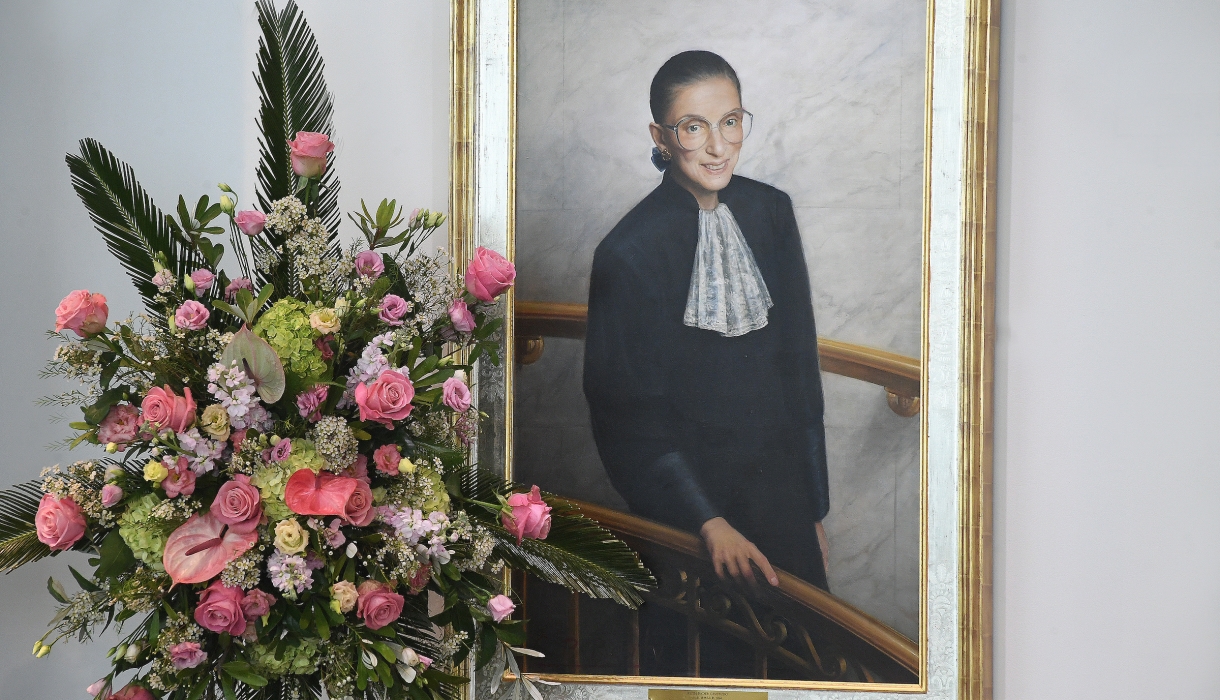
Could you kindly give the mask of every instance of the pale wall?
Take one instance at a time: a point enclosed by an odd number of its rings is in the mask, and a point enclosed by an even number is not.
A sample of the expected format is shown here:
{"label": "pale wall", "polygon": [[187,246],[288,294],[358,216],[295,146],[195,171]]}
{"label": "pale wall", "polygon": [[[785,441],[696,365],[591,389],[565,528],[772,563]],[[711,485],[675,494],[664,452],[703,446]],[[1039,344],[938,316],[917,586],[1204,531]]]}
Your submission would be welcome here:
{"label": "pale wall", "polygon": [[[120,265],[110,257],[72,190],[63,157],[84,136],[93,136],[131,165],[161,208],[172,208],[178,194],[217,196],[216,183],[225,180],[249,203],[253,203],[257,98],[252,76],[257,36],[253,2],[234,0],[204,3],[123,2],[46,2],[4,3],[0,23],[0,190],[0,324],[6,340],[0,374],[0,445],[0,488],[36,477],[43,466],[79,457],[42,449],[68,431],[47,421],[57,411],[34,406],[35,398],[55,391],[56,384],[36,376],[55,348],[42,334],[54,322],[54,308],[67,292],[82,287],[107,294],[113,319],[141,306]],[[362,196],[372,200],[395,196],[407,205],[447,209],[448,7],[443,2],[327,2],[302,0],[328,65],[327,76],[336,95],[335,126],[342,209],[352,210]],[[73,559],[64,557],[35,564],[0,579],[0,698],[84,698],[84,687],[102,675],[112,636],[92,645],[62,642],[49,657],[36,661],[29,652],[55,610],[44,581],[52,574],[73,588],[67,566]]]}
{"label": "pale wall", "polygon": [[[1217,315],[1220,239],[1216,162],[1220,161],[1220,19],[1215,2],[1104,2],[1100,0],[1010,0],[1003,18],[996,464],[996,698],[1004,700],[1193,700],[1220,696],[1220,507],[1220,475],[1213,438],[1220,424]],[[38,339],[61,295],[80,285],[113,291],[114,308],[135,308],[137,300],[98,244],[69,188],[61,157],[82,135],[95,135],[134,163],[160,202],[181,190],[197,192],[252,168],[251,105],[245,105],[254,38],[244,32],[253,15],[244,2],[198,14],[157,4],[110,3],[88,13],[77,3],[6,5],[0,32],[0,196],[0,324],[8,341],[0,371],[0,429],[6,450],[0,473],[6,482],[29,478],[54,458],[38,447],[61,434],[31,402],[51,389],[34,375],[52,348]],[[44,578],[67,572],[61,558],[0,579],[0,698],[76,698],[105,668],[99,646],[68,645],[38,663],[28,654],[52,610]],[[403,22],[377,22],[358,12],[348,20],[392,47],[405,45],[396,27],[410,26],[411,51],[393,74],[416,91],[395,98],[438,112],[437,61],[443,61],[445,26],[430,4],[384,4],[381,14]],[[434,144],[413,169],[384,165],[387,178],[414,201],[443,203],[443,163]],[[339,71],[376,77],[366,36],[336,44],[319,25],[337,91]],[[395,137],[389,121],[369,117],[366,135],[347,132],[343,173],[374,166],[374,144]],[[162,105],[162,83],[223,77],[202,113],[188,105]],[[337,128],[357,116],[341,97]],[[193,26],[198,38],[165,38],[181,26]],[[201,136],[223,130],[232,143]],[[337,3],[318,8],[336,15]]]}

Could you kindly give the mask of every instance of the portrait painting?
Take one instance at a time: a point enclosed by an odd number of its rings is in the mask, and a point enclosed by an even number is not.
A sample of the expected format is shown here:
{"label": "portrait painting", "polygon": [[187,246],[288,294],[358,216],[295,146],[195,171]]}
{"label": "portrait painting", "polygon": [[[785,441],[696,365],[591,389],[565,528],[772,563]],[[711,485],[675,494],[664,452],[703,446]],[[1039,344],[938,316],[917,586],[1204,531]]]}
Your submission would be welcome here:
{"label": "portrait painting", "polygon": [[[478,373],[480,407],[488,417],[479,450],[502,458],[507,478],[570,502],[635,549],[658,582],[635,611],[517,573],[511,574],[530,650],[520,672],[567,684],[913,691],[928,689],[929,625],[939,623],[930,530],[950,521],[931,511],[958,496],[936,486],[938,470],[961,469],[962,457],[939,458],[937,449],[965,444],[945,409],[964,390],[937,362],[936,327],[952,327],[961,348],[964,318],[937,310],[935,256],[959,262],[965,250],[937,250],[968,217],[958,208],[937,217],[935,158],[960,157],[965,137],[960,121],[945,154],[938,155],[932,94],[939,47],[964,49],[970,34],[965,5],[908,0],[615,1],[483,0],[471,32],[471,142],[476,188],[454,187],[459,230],[462,198],[472,207],[467,242],[500,243],[516,264],[516,286],[505,308],[507,365]],[[969,182],[960,162],[951,169],[958,193]],[[957,25],[934,22],[946,10],[961,15]],[[960,100],[967,70],[953,76]],[[479,124],[506,107],[508,119]],[[950,292],[966,294],[959,277]]]}

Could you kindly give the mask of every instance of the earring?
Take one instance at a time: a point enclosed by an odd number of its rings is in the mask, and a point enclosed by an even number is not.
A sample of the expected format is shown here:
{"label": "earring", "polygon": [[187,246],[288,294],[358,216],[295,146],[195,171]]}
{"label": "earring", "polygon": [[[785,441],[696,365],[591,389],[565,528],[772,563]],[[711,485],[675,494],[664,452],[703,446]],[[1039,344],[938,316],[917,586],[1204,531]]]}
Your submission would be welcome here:
{"label": "earring", "polygon": [[672,158],[671,154],[667,149],[663,148],[659,150],[663,160],[668,161]]}

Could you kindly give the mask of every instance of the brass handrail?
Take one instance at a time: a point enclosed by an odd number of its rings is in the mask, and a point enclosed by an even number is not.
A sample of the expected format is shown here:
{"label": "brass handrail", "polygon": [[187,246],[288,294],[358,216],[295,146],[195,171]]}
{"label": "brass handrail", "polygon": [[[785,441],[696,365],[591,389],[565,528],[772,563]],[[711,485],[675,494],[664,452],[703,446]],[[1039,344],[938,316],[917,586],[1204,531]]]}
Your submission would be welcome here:
{"label": "brass handrail", "polygon": [[[915,675],[919,673],[919,649],[916,643],[873,617],[825,591],[780,569],[776,569],[780,583],[774,588],[780,595],[805,609],[814,611],[884,654]],[[693,534],[682,531],[627,513],[572,499],[565,499],[578,507],[583,514],[596,521],[615,534],[646,541],[710,563],[710,559],[701,539]]]}
{"label": "brass handrail", "polygon": [[[919,412],[921,371],[920,359],[901,355],[876,348],[818,337],[819,362],[823,371],[864,381],[881,386],[886,390],[888,406],[897,414],[906,417],[915,416]],[[587,306],[583,304],[519,301],[515,302],[516,358],[523,364],[531,364],[540,358],[545,348],[544,337],[584,339],[587,327]]]}

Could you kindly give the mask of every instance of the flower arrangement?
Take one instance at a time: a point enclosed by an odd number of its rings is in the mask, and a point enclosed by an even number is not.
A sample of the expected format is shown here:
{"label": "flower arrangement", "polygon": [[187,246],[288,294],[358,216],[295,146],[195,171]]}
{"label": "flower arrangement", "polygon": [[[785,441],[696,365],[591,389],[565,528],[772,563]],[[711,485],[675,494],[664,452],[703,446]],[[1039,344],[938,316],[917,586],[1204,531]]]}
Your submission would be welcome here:
{"label": "flower arrangement", "polygon": [[[394,200],[349,215],[362,235],[351,247],[340,246],[330,107],[315,43],[298,9],[259,2],[262,152],[257,208],[238,209],[238,195],[223,183],[218,203],[203,195],[192,210],[181,196],[174,215],[157,210],[127,167],[93,140],[68,158],[73,184],[109,247],[129,273],[146,303],[144,314],[112,323],[104,294],[75,290],[55,310],[55,337],[62,342],[47,371],[83,382],[86,388],[47,399],[84,412],[67,446],[97,445],[98,456],[45,470],[41,479],[0,492],[0,571],[68,550],[89,552],[92,574],[70,570],[80,590],[73,594],[53,578],[48,588],[61,607],[33,654],[43,658],[65,637],[87,640],[100,629],[117,624],[123,640],[108,653],[114,669],[87,690],[92,697],[112,700],[329,697],[451,698],[466,679],[459,669],[473,651],[479,666],[496,657],[513,668],[525,636],[502,571],[507,564],[584,593],[634,606],[652,579],[627,547],[561,500],[507,483],[474,465],[469,447],[480,417],[469,386],[476,363],[499,363],[501,323],[493,309],[515,280],[514,265],[493,251],[479,248],[459,281],[442,255],[424,253],[421,243],[446,220],[440,213],[417,209],[406,216]],[[529,677],[517,673],[518,688],[539,696]]]}

